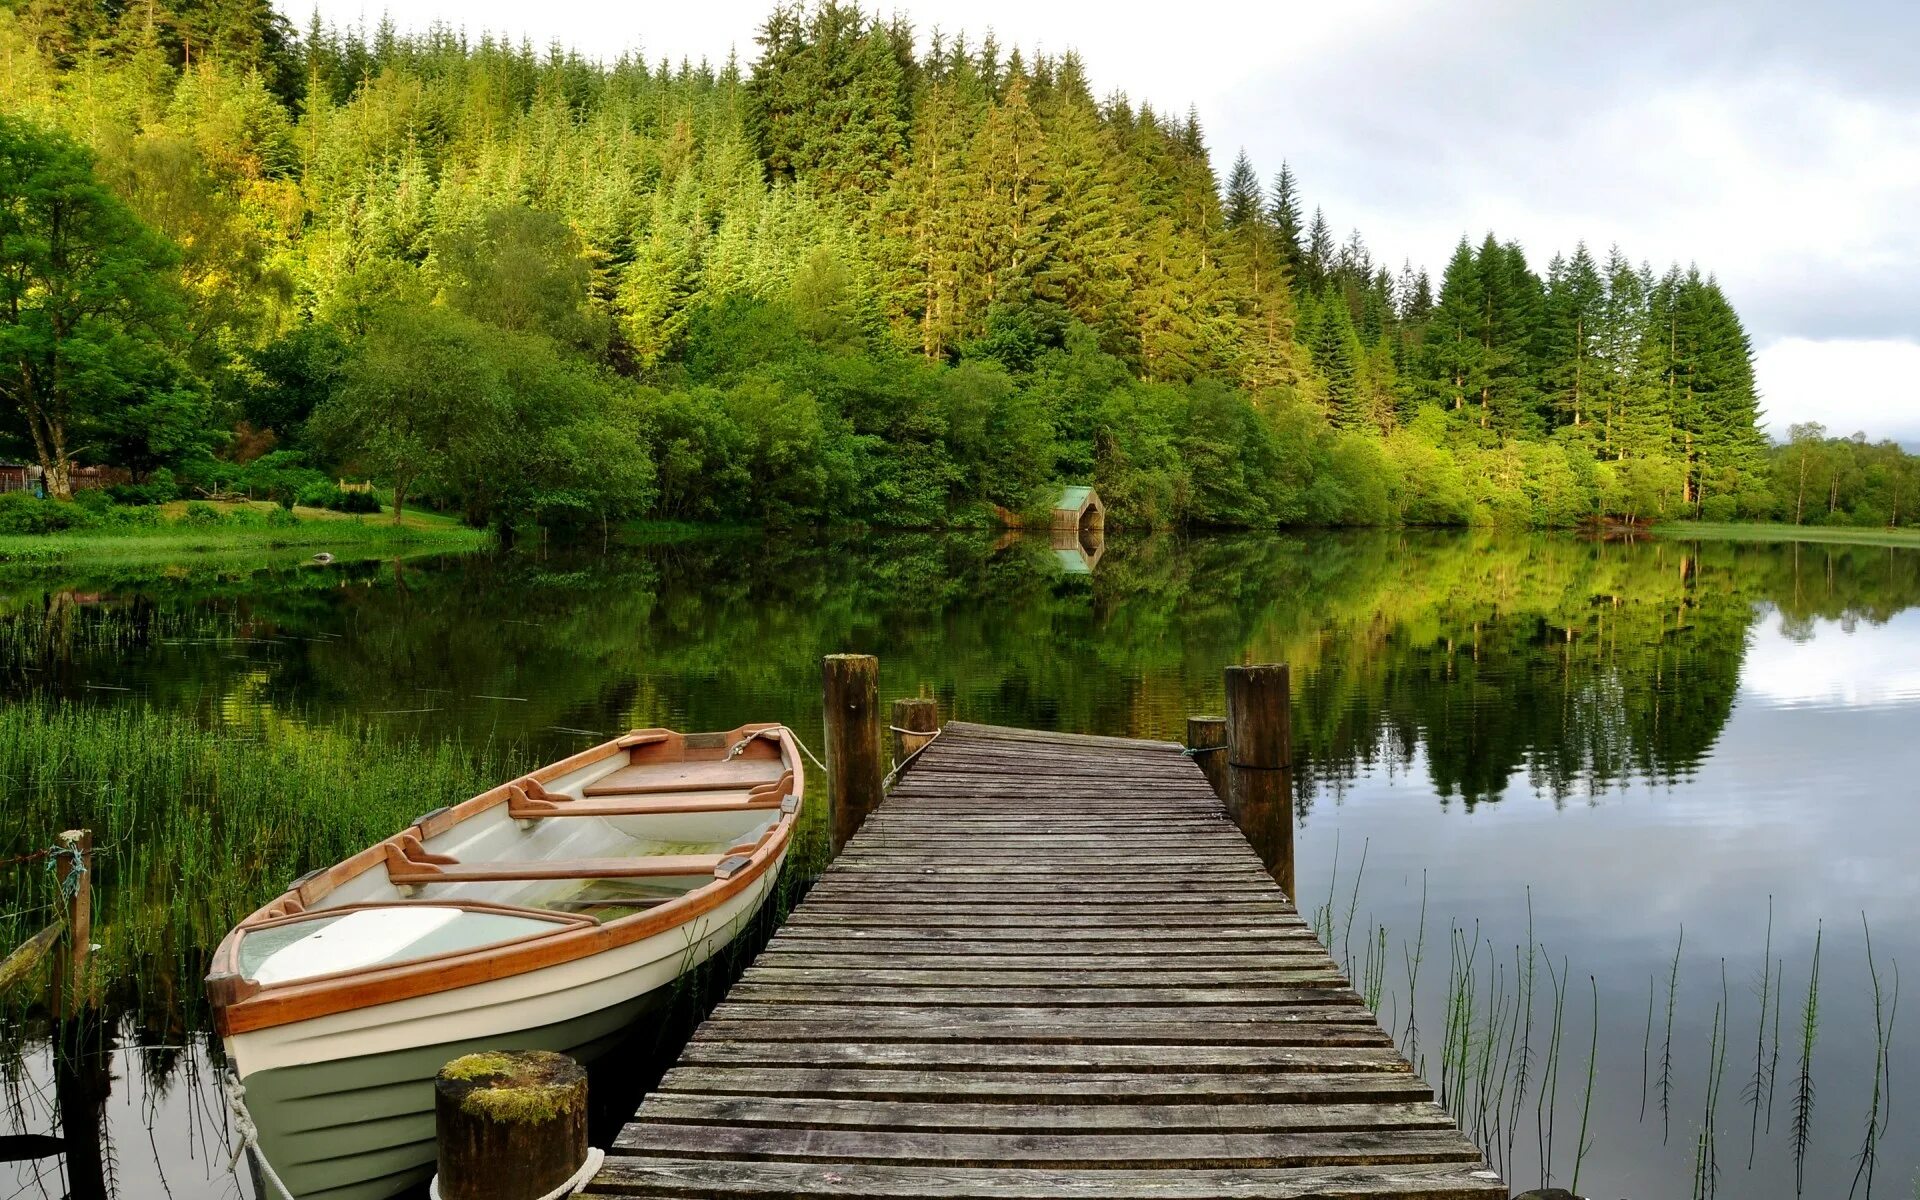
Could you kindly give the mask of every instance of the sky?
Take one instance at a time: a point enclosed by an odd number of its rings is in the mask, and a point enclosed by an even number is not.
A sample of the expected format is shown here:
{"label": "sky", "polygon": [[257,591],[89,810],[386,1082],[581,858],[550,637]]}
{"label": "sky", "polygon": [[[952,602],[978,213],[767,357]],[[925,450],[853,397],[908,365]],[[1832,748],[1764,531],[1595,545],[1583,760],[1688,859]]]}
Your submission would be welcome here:
{"label": "sky", "polygon": [[[1460,236],[1521,240],[1537,270],[1583,238],[1598,256],[1615,244],[1636,261],[1693,263],[1718,277],[1752,333],[1767,425],[1778,438],[1803,420],[1920,449],[1920,68],[1920,6],[1900,0],[1613,0],[1602,5],[1510,0],[1362,0],[1309,4],[1288,0],[881,0],[922,32],[994,32],[1003,47],[1081,52],[1098,93],[1121,91],[1164,112],[1197,107],[1220,176],[1243,148],[1266,178],[1289,161],[1309,209],[1321,207],[1340,236],[1357,227],[1379,261],[1441,269]],[[323,19],[338,26],[376,22],[385,14],[406,30],[439,22],[563,44],[594,57],[753,58],[753,37],[772,0],[542,0],[318,0]],[[311,15],[308,0],[280,0],[298,27]]]}

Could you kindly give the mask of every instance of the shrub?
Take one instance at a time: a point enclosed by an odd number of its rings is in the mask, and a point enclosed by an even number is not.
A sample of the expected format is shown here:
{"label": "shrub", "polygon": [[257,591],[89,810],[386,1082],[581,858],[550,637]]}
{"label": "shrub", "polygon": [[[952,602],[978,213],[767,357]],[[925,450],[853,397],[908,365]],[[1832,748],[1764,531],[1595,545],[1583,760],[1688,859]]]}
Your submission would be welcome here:
{"label": "shrub", "polygon": [[301,505],[348,513],[376,513],[380,511],[379,500],[369,491],[345,491],[330,483],[311,485],[300,490],[297,502]]}
{"label": "shrub", "polygon": [[26,492],[0,493],[0,533],[27,534],[43,534],[88,527],[97,523],[98,519],[93,512],[75,503],[40,499]]}
{"label": "shrub", "polygon": [[301,524],[300,519],[295,515],[290,507],[277,506],[268,512],[265,523],[270,527],[279,528],[295,527]]}
{"label": "shrub", "polygon": [[225,523],[226,519],[220,510],[207,503],[195,501],[187,505],[182,519],[184,524],[200,527],[217,526]]}
{"label": "shrub", "polygon": [[1701,517],[1704,521],[1716,523],[1728,522],[1734,519],[1737,513],[1737,503],[1734,496],[1722,493],[1708,496],[1701,504]]}
{"label": "shrub", "polygon": [[179,486],[173,472],[164,467],[154,469],[145,482],[115,485],[105,490],[112,500],[122,505],[153,505],[165,503],[179,498]]}

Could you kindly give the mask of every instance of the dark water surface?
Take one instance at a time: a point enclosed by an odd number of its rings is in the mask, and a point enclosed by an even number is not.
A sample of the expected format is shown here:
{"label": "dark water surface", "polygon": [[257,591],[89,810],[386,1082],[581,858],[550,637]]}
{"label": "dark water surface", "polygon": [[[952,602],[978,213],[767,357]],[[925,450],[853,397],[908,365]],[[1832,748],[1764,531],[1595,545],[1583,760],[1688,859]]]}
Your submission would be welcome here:
{"label": "dark water surface", "polygon": [[[1087,575],[1042,542],[908,535],[789,539],[751,534],[577,554],[0,578],[0,683],[15,703],[37,695],[94,707],[147,706],[233,730],[371,725],[396,737],[447,738],[531,765],[633,725],[712,729],[777,718],[819,746],[819,656],[848,649],[881,655],[883,699],[928,690],[961,719],[1096,733],[1180,737],[1186,715],[1221,709],[1220,668],[1236,661],[1287,661],[1294,667],[1301,908],[1315,911],[1392,1028],[1520,1184],[1538,1184],[1550,1143],[1554,1182],[1600,1198],[1866,1196],[1864,1149],[1880,1080],[1873,1194],[1906,1199],[1920,1189],[1920,1101],[1909,1097],[1920,1059],[1920,998],[1894,1003],[1898,968],[1920,964],[1920,551],[1853,546],[1589,543],[1566,538],[1391,534],[1117,540]],[[254,1194],[233,1172],[195,973],[217,931],[192,931],[109,989],[111,1051],[57,1070],[39,1014],[7,1017],[2,1135],[53,1132],[58,1108],[105,1115],[71,1179],[72,1192],[140,1198]],[[1792,1136],[1815,934],[1822,940],[1807,1145]],[[60,1157],[0,1165],[0,1198],[67,1194],[67,1168]],[[172,846],[131,847],[153,870],[100,875],[101,889],[163,889]],[[54,830],[26,828],[11,792],[0,804],[0,858],[43,844]],[[615,1072],[613,1110],[644,1082],[661,1048],[649,1045]],[[224,865],[256,900],[286,884]],[[1868,930],[1881,989],[1878,1028],[1867,953]]]}

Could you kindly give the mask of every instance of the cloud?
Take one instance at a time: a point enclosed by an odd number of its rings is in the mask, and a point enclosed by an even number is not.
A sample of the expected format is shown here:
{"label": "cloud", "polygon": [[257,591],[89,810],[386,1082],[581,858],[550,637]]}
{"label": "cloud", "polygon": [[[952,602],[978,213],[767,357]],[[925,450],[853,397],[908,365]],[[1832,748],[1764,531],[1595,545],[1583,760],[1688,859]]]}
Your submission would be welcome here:
{"label": "cloud", "polygon": [[[1176,21],[1148,0],[905,0],[879,5],[904,11],[919,31],[995,32],[1003,48],[1082,51],[1097,91],[1122,90],[1166,113],[1197,105],[1220,170],[1244,146],[1266,176],[1291,160],[1309,206],[1323,205],[1338,234],[1358,227],[1381,261],[1441,267],[1458,236],[1519,238],[1537,266],[1582,238],[1598,253],[1615,243],[1636,260],[1693,262],[1718,276],[1765,352],[1761,382],[1777,420],[1823,419],[1836,429],[1856,422],[1871,435],[1920,440],[1920,394],[1898,387],[1920,337],[1920,76],[1911,66],[1920,35],[1920,5],[1873,0],[1806,5],[1798,0],[1624,0],[1608,5],[1541,4],[1531,0],[1358,0],[1342,5],[1273,4],[1264,0],[1188,0]],[[711,0],[703,5],[556,0],[530,7],[512,0],[383,0],[399,26],[418,29],[435,20],[560,42],[602,59],[640,47],[648,57],[753,58],[753,36],[772,0]],[[318,0],[323,17],[337,24],[367,23],[365,0]]]}
{"label": "cloud", "polygon": [[1920,450],[1920,342],[1905,340],[1812,339],[1790,336],[1763,347],[1755,359],[1769,430],[1777,439],[1785,439],[1790,425],[1813,420],[1826,426],[1831,435],[1847,436],[1864,431],[1873,441],[1888,437]]}

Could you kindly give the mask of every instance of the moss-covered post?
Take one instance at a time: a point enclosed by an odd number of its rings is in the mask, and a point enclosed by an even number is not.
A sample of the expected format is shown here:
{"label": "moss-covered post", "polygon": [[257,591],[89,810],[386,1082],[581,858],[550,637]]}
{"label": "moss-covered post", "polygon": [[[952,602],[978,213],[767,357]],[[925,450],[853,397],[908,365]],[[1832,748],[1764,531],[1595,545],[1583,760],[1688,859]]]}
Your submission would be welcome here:
{"label": "moss-covered post", "polygon": [[534,1200],[556,1190],[579,1171],[587,1158],[587,1078],[584,1069],[568,1056],[546,1050],[472,1054],[447,1063],[437,1075],[435,1108],[438,1161],[437,1193],[442,1200]]}
{"label": "moss-covered post", "polygon": [[1187,746],[1195,762],[1203,772],[1217,797],[1224,803],[1228,798],[1227,764],[1225,757],[1227,733],[1225,717],[1190,716],[1187,721]]}
{"label": "moss-covered post", "polygon": [[1291,722],[1289,668],[1284,665],[1229,666],[1225,672],[1228,778],[1227,811],[1255,848],[1284,893],[1297,901],[1293,839]]}
{"label": "moss-covered post", "polygon": [[88,967],[91,950],[91,867],[92,835],[90,830],[67,830],[58,835],[58,853],[55,861],[56,879],[64,907],[64,937],[60,952],[54,957],[52,977],[52,1010],[62,1018],[70,1020],[79,1017],[88,1006],[91,994],[88,978]]}
{"label": "moss-covered post", "polygon": [[932,740],[932,735],[939,729],[937,701],[927,697],[896,699],[892,709],[893,756],[896,767]]}
{"label": "moss-covered post", "polygon": [[837,854],[863,824],[865,817],[881,802],[883,777],[877,659],[871,655],[839,654],[826,656],[823,663],[823,712],[825,731],[825,760],[831,811],[832,849]]}

